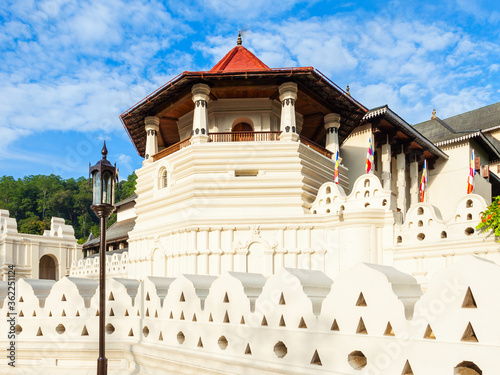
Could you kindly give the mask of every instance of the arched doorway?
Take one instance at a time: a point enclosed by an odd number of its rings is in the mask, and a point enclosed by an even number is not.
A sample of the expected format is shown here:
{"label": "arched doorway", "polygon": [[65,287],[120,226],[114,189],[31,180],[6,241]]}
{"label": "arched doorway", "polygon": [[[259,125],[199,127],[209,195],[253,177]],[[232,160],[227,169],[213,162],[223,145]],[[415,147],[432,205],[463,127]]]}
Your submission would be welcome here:
{"label": "arched doorway", "polygon": [[40,258],[39,265],[39,279],[42,279],[57,280],[56,269],[56,265],[55,261],[53,257],[49,255],[45,255]]}
{"label": "arched doorway", "polygon": [[251,125],[245,122],[241,122],[236,124],[235,124],[232,129],[232,141],[253,141],[254,139],[253,129]]}

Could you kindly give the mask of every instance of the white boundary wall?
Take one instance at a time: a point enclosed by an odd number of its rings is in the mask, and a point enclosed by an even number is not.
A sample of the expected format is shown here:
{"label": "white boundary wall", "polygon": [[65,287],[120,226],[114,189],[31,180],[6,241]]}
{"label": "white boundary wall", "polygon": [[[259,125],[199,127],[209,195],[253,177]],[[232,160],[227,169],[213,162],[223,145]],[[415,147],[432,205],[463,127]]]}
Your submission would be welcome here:
{"label": "white boundary wall", "polygon": [[[437,273],[424,294],[414,278],[390,267],[361,263],[342,273],[334,282],[321,272],[285,269],[268,279],[259,274],[227,273],[219,277],[194,275],[182,275],[174,279],[150,277],[143,281],[120,279],[108,281],[106,316],[108,333],[106,337],[110,374],[368,374],[400,375],[411,368],[415,375],[452,374],[457,364],[477,365],[486,375],[499,373],[500,323],[496,317],[500,308],[500,266],[483,259],[471,256]],[[95,374],[98,343],[98,303],[97,282],[89,279],[65,278],[57,282],[25,279],[17,281],[16,300],[16,369],[8,367],[4,358],[0,363],[0,372],[4,374]],[[7,282],[0,282],[0,316],[7,317]],[[1,329],[7,332],[6,318],[2,318]],[[1,347],[7,347],[6,337],[1,335]]]}

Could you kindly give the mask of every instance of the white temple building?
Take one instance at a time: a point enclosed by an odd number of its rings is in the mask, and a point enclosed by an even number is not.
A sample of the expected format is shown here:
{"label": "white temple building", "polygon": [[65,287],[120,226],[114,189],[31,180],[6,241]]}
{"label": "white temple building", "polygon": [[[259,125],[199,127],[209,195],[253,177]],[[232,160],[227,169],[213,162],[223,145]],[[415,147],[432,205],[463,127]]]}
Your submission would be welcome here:
{"label": "white temple building", "polygon": [[[425,129],[425,124],[413,128],[387,106],[369,110],[313,68],[270,69],[240,43],[208,72],[185,72],[122,114],[121,119],[139,154],[146,159],[138,171],[136,204],[119,209],[119,215],[126,217],[122,226],[129,228],[134,216],[133,230],[128,232],[128,252],[113,255],[115,264],[122,264],[120,276],[139,279],[149,276],[175,277],[183,274],[220,275],[227,271],[259,273],[269,277],[284,267],[322,271],[331,278],[360,261],[388,265],[413,275],[424,285],[433,272],[471,253],[500,262],[499,246],[494,238],[476,234],[475,228],[482,212],[491,201],[492,185],[500,186],[494,173],[474,175],[474,194],[465,194],[472,148],[478,157],[478,172],[500,158],[500,154],[492,140],[478,134],[466,138],[461,131],[454,143],[434,143],[415,129]],[[73,269],[73,276],[97,275],[97,263],[81,260]],[[425,159],[429,170],[424,202],[420,203],[419,187]],[[374,148],[374,173],[366,175],[365,162],[370,139]],[[334,183],[335,156],[338,149],[340,154],[339,183]],[[120,219],[113,230],[120,232]]]}
{"label": "white temple building", "polygon": [[[89,254],[97,242],[90,241],[83,247],[89,257],[73,260],[69,276],[58,281],[23,278],[18,281],[15,302],[16,370],[0,362],[0,373],[45,374],[94,374],[96,366],[99,315],[105,314],[109,374],[355,374],[372,375],[497,374],[500,367],[500,324],[497,317],[500,306],[500,246],[494,237],[475,229],[500,182],[493,169],[500,159],[496,128],[500,123],[497,106],[441,121],[434,113],[431,121],[412,126],[386,106],[368,109],[312,67],[271,69],[240,43],[208,72],[184,72],[120,115],[124,126],[144,162],[137,172],[136,195],[117,205],[118,220],[108,231],[106,311],[99,311],[98,276],[99,258]],[[0,315],[10,317],[6,280],[0,286]],[[474,154],[474,192],[466,194],[472,149]],[[419,190],[424,164],[429,170],[423,203]],[[368,174],[365,166],[369,144],[373,145],[374,169]],[[340,156],[338,184],[334,182],[336,153]],[[13,345],[0,335],[1,345]]]}

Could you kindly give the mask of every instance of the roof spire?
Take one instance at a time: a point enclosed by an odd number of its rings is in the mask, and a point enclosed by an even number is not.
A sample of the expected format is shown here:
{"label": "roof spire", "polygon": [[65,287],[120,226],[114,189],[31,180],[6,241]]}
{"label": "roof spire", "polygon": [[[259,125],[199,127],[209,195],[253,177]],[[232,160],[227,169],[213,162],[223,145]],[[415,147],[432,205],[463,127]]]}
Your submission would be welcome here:
{"label": "roof spire", "polygon": [[241,32],[240,30],[239,32],[237,41],[237,45],[240,46],[242,45]]}
{"label": "roof spire", "polygon": [[351,93],[350,95],[350,89],[349,85],[347,85],[346,92],[350,97]]}
{"label": "roof spire", "polygon": [[103,159],[106,159],[107,157],[108,151],[106,146],[106,142],[104,140],[104,144],[103,147],[101,151]]}
{"label": "roof spire", "polygon": [[434,107],[432,114],[431,120],[436,119],[436,110]]}

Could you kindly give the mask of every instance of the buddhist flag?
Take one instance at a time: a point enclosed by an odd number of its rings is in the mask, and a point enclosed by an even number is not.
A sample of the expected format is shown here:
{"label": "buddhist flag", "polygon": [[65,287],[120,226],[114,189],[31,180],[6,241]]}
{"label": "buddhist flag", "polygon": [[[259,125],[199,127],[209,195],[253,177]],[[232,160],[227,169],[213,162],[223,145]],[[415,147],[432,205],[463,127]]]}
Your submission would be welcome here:
{"label": "buddhist flag", "polygon": [[424,164],[422,174],[420,188],[420,202],[424,202],[425,191],[425,187],[427,183],[428,179],[427,172],[427,164],[426,160],[424,160]]}
{"label": "buddhist flag", "polygon": [[469,174],[467,182],[467,194],[468,194],[472,193],[474,186],[474,182],[475,166],[474,164],[475,160],[474,153],[474,149],[472,149],[471,159],[470,163]]}
{"label": "buddhist flag", "polygon": [[334,177],[334,182],[337,184],[339,184],[339,152],[337,149],[336,156],[335,164]]}
{"label": "buddhist flag", "polygon": [[366,166],[366,174],[373,173],[373,170],[374,154],[372,142],[370,136],[369,141],[369,145],[367,153]]}

